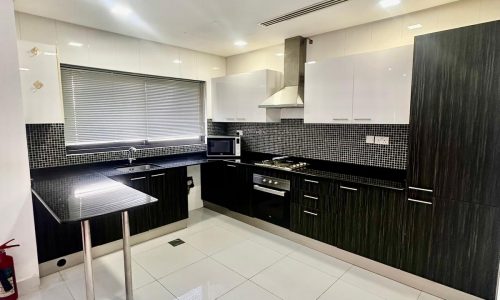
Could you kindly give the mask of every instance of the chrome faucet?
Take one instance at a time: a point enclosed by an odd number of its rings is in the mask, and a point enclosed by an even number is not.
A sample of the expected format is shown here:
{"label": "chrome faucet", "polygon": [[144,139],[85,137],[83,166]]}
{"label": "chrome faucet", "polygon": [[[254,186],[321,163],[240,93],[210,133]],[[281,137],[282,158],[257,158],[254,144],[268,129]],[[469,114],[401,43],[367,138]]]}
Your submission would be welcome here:
{"label": "chrome faucet", "polygon": [[137,159],[134,157],[135,153],[137,150],[135,147],[131,147],[128,149],[128,153],[127,157],[130,165],[132,165],[133,161]]}

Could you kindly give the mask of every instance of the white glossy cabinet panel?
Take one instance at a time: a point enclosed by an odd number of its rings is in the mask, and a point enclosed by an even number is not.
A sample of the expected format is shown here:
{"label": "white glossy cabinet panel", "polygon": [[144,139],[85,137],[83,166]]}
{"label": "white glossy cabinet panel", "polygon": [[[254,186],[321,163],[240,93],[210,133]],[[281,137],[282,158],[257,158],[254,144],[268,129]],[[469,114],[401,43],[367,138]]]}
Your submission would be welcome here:
{"label": "white glossy cabinet panel", "polygon": [[222,77],[212,79],[212,112],[213,120],[217,122],[279,122],[280,110],[260,108],[258,106],[266,99],[281,88],[282,84],[282,73],[270,70],[260,70],[252,72],[238,74]]}
{"label": "white glossy cabinet panel", "polygon": [[352,119],[353,78],[354,74],[353,60],[351,56],[337,58],[331,59],[320,64],[306,64],[305,71],[305,90],[304,94],[306,103],[304,109],[304,123],[350,123]]}
{"label": "white glossy cabinet panel", "polygon": [[407,124],[409,121],[409,107],[411,95],[412,52],[413,46],[406,46],[354,56],[353,123],[360,123],[391,124]]}
{"label": "white glossy cabinet panel", "polygon": [[411,93],[411,84],[413,45],[385,50],[348,56],[333,58],[314,64],[306,64],[305,85],[305,98],[304,123],[345,123],[368,124],[408,124]]}
{"label": "white glossy cabinet panel", "polygon": [[[21,87],[23,100],[25,119],[26,123],[36,124],[37,123],[64,123],[64,118],[63,107],[59,74],[59,70],[55,46],[23,41],[18,41],[18,52],[21,81]],[[32,51],[35,47],[38,51]]]}

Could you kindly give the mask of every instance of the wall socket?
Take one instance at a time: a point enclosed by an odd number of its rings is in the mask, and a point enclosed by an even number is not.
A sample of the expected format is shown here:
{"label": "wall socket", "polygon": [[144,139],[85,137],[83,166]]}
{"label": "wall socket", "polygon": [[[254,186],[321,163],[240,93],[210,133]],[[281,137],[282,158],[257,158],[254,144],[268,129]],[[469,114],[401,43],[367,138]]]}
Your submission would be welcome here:
{"label": "wall socket", "polygon": [[237,136],[241,136],[239,137],[243,136],[243,130],[236,130],[236,131]]}
{"label": "wall socket", "polygon": [[375,136],[375,144],[385,145],[389,145],[389,137]]}
{"label": "wall socket", "polygon": [[375,142],[375,137],[373,136],[366,136],[366,143],[370,144],[374,144]]}

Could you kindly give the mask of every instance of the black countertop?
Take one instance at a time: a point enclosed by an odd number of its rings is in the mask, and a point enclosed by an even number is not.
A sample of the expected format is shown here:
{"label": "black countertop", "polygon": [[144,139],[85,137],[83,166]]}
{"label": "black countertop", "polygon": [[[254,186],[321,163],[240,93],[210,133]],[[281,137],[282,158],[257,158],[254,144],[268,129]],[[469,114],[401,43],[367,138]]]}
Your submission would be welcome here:
{"label": "black countertop", "polygon": [[[32,192],[50,212],[59,223],[76,222],[108,214],[115,213],[150,204],[159,200],[114,180],[108,177],[128,174],[115,169],[124,165],[124,161],[108,163],[39,169],[31,170],[32,184]],[[202,155],[167,158],[160,158],[148,159],[147,163],[156,165],[157,170],[200,164],[208,161]],[[146,163],[139,160],[136,164]]]}
{"label": "black countertop", "polygon": [[[32,185],[32,191],[41,202],[60,223],[80,221],[107,214],[119,212],[155,202],[157,199],[118,182],[110,178],[121,175],[130,174],[119,171],[115,168],[126,166],[125,161],[92,164],[39,169],[31,169]],[[293,158],[310,164],[307,168],[291,171],[283,171],[314,177],[369,185],[400,190],[405,189],[405,184],[406,171],[389,169],[313,160]],[[212,161],[206,158],[202,152],[193,154],[139,159],[134,164],[152,164],[157,166],[150,171],[202,164]],[[254,162],[271,158],[276,155],[257,153],[245,153],[241,159],[223,159],[226,161],[253,166],[258,169],[264,167],[254,166]]]}

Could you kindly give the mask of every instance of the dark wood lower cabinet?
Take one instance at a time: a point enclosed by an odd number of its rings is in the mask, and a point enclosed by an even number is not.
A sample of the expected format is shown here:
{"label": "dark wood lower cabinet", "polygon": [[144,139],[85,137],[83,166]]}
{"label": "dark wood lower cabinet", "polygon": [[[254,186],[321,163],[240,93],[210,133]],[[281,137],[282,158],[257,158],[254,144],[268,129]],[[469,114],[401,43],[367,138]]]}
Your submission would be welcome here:
{"label": "dark wood lower cabinet", "polygon": [[308,237],[327,243],[331,243],[331,239],[333,235],[333,219],[330,213],[316,209],[303,206],[295,203],[291,203],[290,208],[290,230]]}
{"label": "dark wood lower cabinet", "polygon": [[[136,209],[129,211],[131,235],[137,234],[187,218],[188,212],[187,187],[186,183],[187,171],[185,167],[176,168],[153,172],[119,176],[114,179],[159,199],[159,201],[147,207]],[[59,224],[34,195],[33,203],[38,255],[39,264],[83,250],[82,249],[81,232],[80,223]],[[92,245],[97,246],[121,239],[122,235],[121,214],[117,213],[110,215],[91,219]]]}

